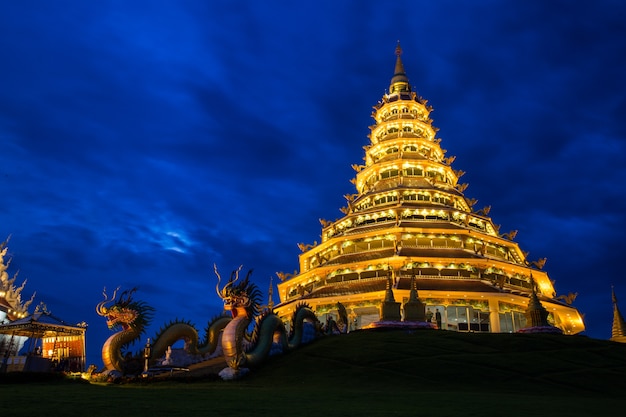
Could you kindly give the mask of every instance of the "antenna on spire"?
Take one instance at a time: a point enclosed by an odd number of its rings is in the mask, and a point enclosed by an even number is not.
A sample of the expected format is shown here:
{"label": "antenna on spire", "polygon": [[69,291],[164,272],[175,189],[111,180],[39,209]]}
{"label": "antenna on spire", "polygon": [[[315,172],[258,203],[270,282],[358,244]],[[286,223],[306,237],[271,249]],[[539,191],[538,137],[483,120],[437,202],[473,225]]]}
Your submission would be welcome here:
{"label": "antenna on spire", "polygon": [[395,51],[396,56],[398,56],[399,57],[402,53],[402,49],[400,43],[400,39],[399,41],[398,39],[397,44]]}
{"label": "antenna on spire", "polygon": [[270,280],[268,292],[268,304],[267,304],[269,312],[270,311],[272,311],[274,306],[273,295],[273,277],[270,276]]}

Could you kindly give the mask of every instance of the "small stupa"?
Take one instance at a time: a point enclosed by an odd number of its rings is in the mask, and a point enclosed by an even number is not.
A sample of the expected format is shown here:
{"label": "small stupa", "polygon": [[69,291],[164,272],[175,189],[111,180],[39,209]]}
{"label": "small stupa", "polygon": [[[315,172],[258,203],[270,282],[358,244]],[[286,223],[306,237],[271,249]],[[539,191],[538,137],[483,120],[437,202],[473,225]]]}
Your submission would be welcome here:
{"label": "small stupa", "polygon": [[381,321],[394,321],[401,322],[401,303],[396,302],[393,292],[392,285],[392,278],[393,277],[389,276],[386,288],[385,297],[382,303],[381,310]]}
{"label": "small stupa", "polygon": [[618,307],[617,300],[614,290],[612,287],[613,316],[612,335],[610,339],[612,341],[623,343],[626,343],[626,324],[622,315]]}
{"label": "small stupa", "polygon": [[[408,301],[403,304],[395,301],[393,290],[393,278],[391,274],[387,281],[387,285],[385,293],[385,297],[381,305],[380,312],[381,319],[364,327],[365,329],[380,328],[397,328],[420,329],[433,329],[437,327],[434,324],[426,320],[425,304],[418,298],[415,276],[412,280],[410,293]],[[401,307],[404,313],[402,318]]]}
{"label": "small stupa", "polygon": [[527,321],[526,327],[518,330],[518,333],[546,333],[563,334],[562,330],[551,325],[548,320],[549,313],[542,304],[537,294],[535,283],[531,275],[532,291],[525,314]]}
{"label": "small stupa", "polygon": [[412,322],[426,322],[426,307],[424,303],[420,300],[417,291],[417,286],[415,276],[413,276],[411,282],[411,288],[408,301],[404,305],[404,320]]}

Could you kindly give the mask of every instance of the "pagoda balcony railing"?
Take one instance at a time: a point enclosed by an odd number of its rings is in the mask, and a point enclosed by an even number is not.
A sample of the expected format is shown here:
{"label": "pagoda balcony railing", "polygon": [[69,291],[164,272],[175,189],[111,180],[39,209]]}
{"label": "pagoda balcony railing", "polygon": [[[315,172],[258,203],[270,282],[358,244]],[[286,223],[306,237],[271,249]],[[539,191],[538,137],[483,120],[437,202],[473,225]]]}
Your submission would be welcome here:
{"label": "pagoda balcony railing", "polygon": [[426,160],[434,162],[438,162],[439,161],[434,161],[418,151],[398,151],[372,158],[373,163],[377,163],[394,160],[401,159],[415,159]]}
{"label": "pagoda balcony railing", "polygon": [[415,132],[403,131],[396,132],[388,132],[377,138],[378,142],[382,142],[390,140],[399,138],[422,139],[428,140],[428,138]]}
{"label": "pagoda balcony railing", "polygon": [[361,262],[385,257],[393,255],[389,252],[394,249],[389,246],[377,246],[379,247],[367,249],[350,251],[348,249],[341,254],[337,254],[321,265],[312,263],[311,267],[314,268],[324,266],[342,264],[346,261],[353,262]]}
{"label": "pagoda balcony railing", "polygon": [[453,224],[465,229],[477,231],[490,234],[485,227],[481,227],[472,223],[465,225],[462,221],[449,218],[450,217],[444,218],[433,215],[428,215],[423,218],[408,218],[401,219],[397,222],[392,218],[366,223],[365,222],[343,228],[336,233],[328,235],[329,238],[335,237],[343,235],[346,236],[383,229],[387,228],[391,225],[402,227],[423,227],[424,222],[425,223]]}
{"label": "pagoda balcony railing", "polygon": [[[323,266],[341,264],[345,262],[358,262],[385,257],[392,256],[388,251],[396,249],[393,241],[381,239],[367,242],[368,247],[363,247],[363,242],[358,242],[343,249],[341,253],[335,252],[324,262],[320,266],[315,259],[311,264],[311,268]],[[434,241],[429,244],[416,244],[404,239],[398,247],[400,250],[399,255],[403,255],[401,249],[445,250],[453,251],[456,250],[461,250],[467,253],[477,255],[476,250],[459,241],[455,241],[443,240],[443,242]],[[493,259],[511,262],[504,252],[499,251],[487,246],[484,255],[480,255],[487,259]]]}
{"label": "pagoda balcony railing", "polygon": [[395,208],[399,206],[402,210],[411,209],[437,209],[441,210],[445,208],[457,210],[464,210],[461,208],[457,207],[452,199],[448,199],[443,201],[438,201],[429,197],[429,199],[411,199],[407,198],[397,199],[392,199],[387,201],[383,201],[359,205],[354,211],[354,213],[359,213],[390,208]]}
{"label": "pagoda balcony railing", "polygon": [[[292,288],[289,292],[286,299],[288,300],[301,297],[321,287],[332,287],[344,285],[347,283],[365,283],[379,281],[388,281],[387,270],[379,270],[380,276],[361,278],[359,273],[354,272],[347,274],[336,275],[332,277],[328,277],[324,280],[317,280],[297,288]],[[464,280],[481,281],[482,279],[476,276],[439,275],[416,275],[403,273],[399,273],[395,279],[411,279],[414,275],[416,279],[437,280]],[[361,271],[365,273],[370,271]]]}
{"label": "pagoda balcony railing", "polygon": [[397,279],[410,279],[414,277],[417,279],[436,280],[443,280],[441,279],[450,280],[470,280],[481,281],[481,278],[479,276],[455,275],[423,275],[403,274],[401,273],[397,275]]}
{"label": "pagoda balcony railing", "polygon": [[382,178],[377,178],[375,182],[369,183],[365,186],[367,190],[361,192],[365,194],[369,191],[381,192],[398,188],[418,188],[427,187],[424,183],[425,180],[433,180],[442,187],[452,187],[451,181],[448,177],[442,178],[438,178],[430,176],[408,175],[401,175],[400,174]]}
{"label": "pagoda balcony railing", "polygon": [[403,241],[402,246],[404,248],[429,249],[468,249],[464,247],[462,242],[455,242],[455,244],[450,244],[446,239],[445,244],[439,244],[435,243],[431,244],[413,244]]}
{"label": "pagoda balcony railing", "polygon": [[398,113],[391,113],[381,119],[383,123],[384,122],[392,121],[402,119],[409,119],[409,120],[418,118],[414,113],[408,112],[400,112]]}
{"label": "pagoda balcony railing", "polygon": [[[297,288],[292,288],[287,295],[287,299],[298,298],[319,288],[345,285],[347,283],[365,283],[377,281],[388,281],[389,270],[375,270],[369,271],[351,272],[317,280]],[[467,270],[459,270],[459,275],[448,275],[452,270],[446,270],[446,274],[424,274],[424,275],[409,273],[402,271],[396,273],[396,280],[402,279],[409,280],[414,277],[421,280],[451,280],[480,281],[499,287],[498,283],[492,279],[485,277],[480,274],[471,273],[469,276]],[[502,286],[501,290],[514,294],[528,294],[532,291],[528,287],[512,284],[508,282]],[[378,276],[370,277],[362,277],[361,274],[376,273]]]}
{"label": "pagoda balcony railing", "polygon": [[[395,219],[391,219],[387,220],[376,221],[371,223],[362,223],[353,227],[349,229],[345,229],[343,234],[348,235],[356,234],[366,232],[368,232],[380,229],[384,229],[389,228],[389,224],[394,224],[396,223]],[[339,235],[341,233],[338,233],[332,237]]]}

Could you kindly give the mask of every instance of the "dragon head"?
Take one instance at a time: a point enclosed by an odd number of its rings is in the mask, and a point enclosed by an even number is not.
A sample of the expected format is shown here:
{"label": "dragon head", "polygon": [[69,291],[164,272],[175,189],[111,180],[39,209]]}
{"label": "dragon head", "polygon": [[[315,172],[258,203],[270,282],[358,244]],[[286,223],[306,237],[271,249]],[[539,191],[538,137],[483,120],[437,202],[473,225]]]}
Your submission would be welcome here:
{"label": "dragon head", "polygon": [[248,318],[258,315],[261,297],[261,293],[256,284],[250,281],[252,270],[250,270],[242,281],[239,281],[239,274],[243,266],[232,272],[229,280],[222,289],[219,288],[221,277],[215,264],[214,271],[218,279],[216,286],[216,290],[219,297],[223,300],[225,310],[228,310],[235,317],[245,311]]}
{"label": "dragon head", "polygon": [[[103,292],[104,300],[96,306],[96,313],[107,318],[107,326],[112,330],[118,327],[122,327],[122,330],[135,329],[142,331],[149,323],[154,309],[142,302],[135,301],[131,298],[137,288],[129,290],[123,291],[117,300],[115,300],[119,287],[114,292],[111,298],[107,298],[106,287]],[[107,307],[108,303],[113,303],[111,306]]]}

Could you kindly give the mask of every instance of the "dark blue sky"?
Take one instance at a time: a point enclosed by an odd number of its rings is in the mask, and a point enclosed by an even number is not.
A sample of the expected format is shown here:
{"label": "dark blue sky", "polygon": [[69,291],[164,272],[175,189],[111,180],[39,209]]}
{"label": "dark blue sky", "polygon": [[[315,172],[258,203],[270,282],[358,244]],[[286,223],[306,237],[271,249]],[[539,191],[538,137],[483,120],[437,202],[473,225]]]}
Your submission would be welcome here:
{"label": "dark blue sky", "polygon": [[626,303],[626,288],[621,267],[625,252],[626,172],[626,6],[620,1],[575,2],[567,1],[415,1],[289,2],[211,2],[199,1],[144,2],[24,1],[0,4],[0,196],[0,239],[10,235],[11,270],[27,281],[25,298],[37,291],[35,305],[43,300],[54,314],[70,322],[88,321],[88,362],[101,364],[99,350],[110,333],[94,309],[106,288],[140,286],[137,296],[157,309],[153,328],[177,317],[191,320],[201,327],[222,308],[215,292],[214,262],[225,275],[241,264],[250,269],[264,293],[276,271],[292,272],[298,265],[298,242],[319,241],[320,219],[340,218],[345,194],[354,192],[351,164],[361,162],[373,105],[381,98],[393,74],[396,40],[402,42],[404,64],[412,86],[435,108],[432,117],[448,155],[457,155],[453,168],[465,170],[466,196],[493,207],[490,214],[503,231],[519,229],[516,240],[532,260],[542,258],[559,294],[580,293],[574,304],[585,314],[588,336],[610,338],[612,283]]}

